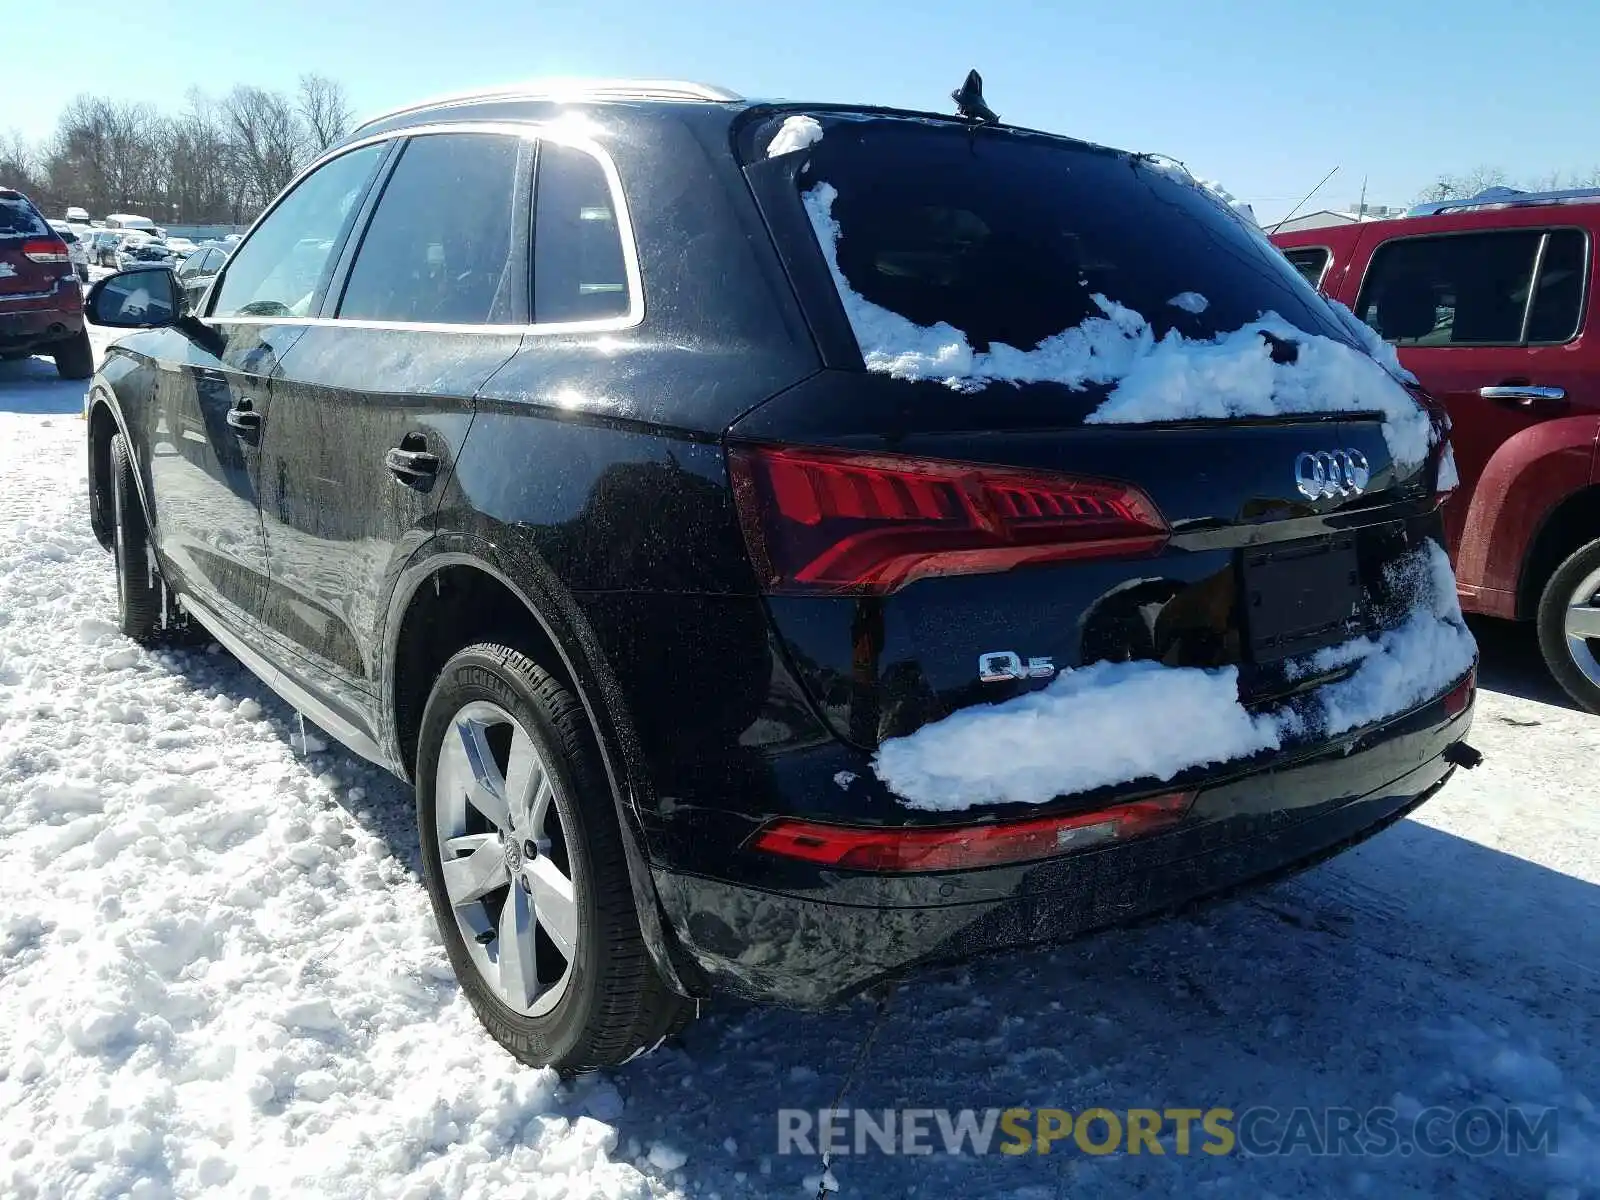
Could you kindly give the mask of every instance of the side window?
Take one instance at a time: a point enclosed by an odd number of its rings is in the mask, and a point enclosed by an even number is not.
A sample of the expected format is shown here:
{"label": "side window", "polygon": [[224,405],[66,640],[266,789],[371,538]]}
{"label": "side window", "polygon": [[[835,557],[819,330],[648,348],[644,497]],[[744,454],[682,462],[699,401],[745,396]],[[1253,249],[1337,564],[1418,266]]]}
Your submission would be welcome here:
{"label": "side window", "polygon": [[512,260],[518,254],[519,164],[523,141],[510,135],[476,134],[427,134],[410,139],[380,198],[357,251],[337,314],[339,318],[417,323],[480,324],[526,324],[526,266]]}
{"label": "side window", "polygon": [[349,152],[329,161],[303,180],[280,202],[233,255],[217,289],[211,315],[215,317],[243,316],[298,317],[309,315],[331,272],[333,251],[345,235],[385,148],[381,142]]}
{"label": "side window", "polygon": [[623,237],[609,184],[599,160],[580,150],[548,141],[541,144],[535,204],[534,320],[538,323],[577,322],[628,317],[634,298],[630,292]]}
{"label": "side window", "polygon": [[1404,345],[1429,346],[1511,345],[1569,340],[1578,329],[1583,289],[1583,268],[1587,248],[1584,234],[1575,230],[1501,232],[1398,239],[1381,246],[1374,255],[1358,303],[1357,313],[1386,339]]}
{"label": "side window", "polygon": [[1318,287],[1331,258],[1330,250],[1318,247],[1284,249],[1283,254],[1292,266],[1314,287]]}
{"label": "side window", "polygon": [[1545,248],[1527,328],[1526,340],[1531,343],[1561,343],[1573,339],[1581,329],[1587,261],[1587,239],[1582,231],[1569,229],[1550,232]]}

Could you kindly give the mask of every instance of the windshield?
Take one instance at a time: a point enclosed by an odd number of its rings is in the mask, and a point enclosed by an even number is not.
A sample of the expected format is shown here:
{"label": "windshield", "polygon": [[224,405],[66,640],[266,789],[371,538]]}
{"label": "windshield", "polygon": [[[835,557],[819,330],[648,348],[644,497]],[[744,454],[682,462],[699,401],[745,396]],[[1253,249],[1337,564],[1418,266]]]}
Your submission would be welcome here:
{"label": "windshield", "polygon": [[1233,331],[1269,311],[1308,331],[1348,342],[1349,337],[1320,298],[1259,232],[1181,174],[1130,155],[1051,138],[886,119],[831,121],[799,178],[803,193],[825,183],[837,191],[830,214],[838,222],[838,267],[863,298],[925,327],[948,322],[980,352],[997,343],[1025,349],[1105,312],[1097,296],[1143,315],[1158,339],[1172,328],[1193,339]]}

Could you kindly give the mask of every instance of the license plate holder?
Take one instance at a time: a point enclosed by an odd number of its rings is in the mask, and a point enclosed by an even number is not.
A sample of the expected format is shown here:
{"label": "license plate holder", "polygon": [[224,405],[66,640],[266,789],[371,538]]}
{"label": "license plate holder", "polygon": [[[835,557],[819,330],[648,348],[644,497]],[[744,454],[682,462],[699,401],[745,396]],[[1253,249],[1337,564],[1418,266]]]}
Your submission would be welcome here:
{"label": "license plate holder", "polygon": [[1255,663],[1272,663],[1342,643],[1362,633],[1361,611],[1363,596],[1355,535],[1344,534],[1250,548],[1241,552],[1242,602],[1251,658]]}

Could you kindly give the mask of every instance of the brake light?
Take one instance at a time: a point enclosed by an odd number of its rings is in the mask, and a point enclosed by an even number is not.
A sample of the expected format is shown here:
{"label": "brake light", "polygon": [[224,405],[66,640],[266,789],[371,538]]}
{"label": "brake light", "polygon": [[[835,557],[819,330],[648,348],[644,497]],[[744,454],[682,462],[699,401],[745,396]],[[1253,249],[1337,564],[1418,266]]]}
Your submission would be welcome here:
{"label": "brake light", "polygon": [[66,242],[57,238],[33,239],[22,242],[21,253],[30,260],[36,263],[45,264],[70,262],[70,254]]}
{"label": "brake light", "polygon": [[1002,467],[882,454],[745,444],[729,447],[730,470],[742,528],[762,584],[769,592],[811,594],[887,594],[923,577],[1001,572],[1024,564],[1094,557],[1149,555],[1163,547],[1170,531],[1151,500],[1129,484]]}
{"label": "brake light", "polygon": [[1145,835],[1178,823],[1186,816],[1196,795],[1191,791],[1156,796],[1084,813],[1022,821],[955,827],[906,829],[841,826],[784,818],[771,821],[750,838],[749,848],[834,868],[878,872],[907,872],[967,869],[1034,860]]}

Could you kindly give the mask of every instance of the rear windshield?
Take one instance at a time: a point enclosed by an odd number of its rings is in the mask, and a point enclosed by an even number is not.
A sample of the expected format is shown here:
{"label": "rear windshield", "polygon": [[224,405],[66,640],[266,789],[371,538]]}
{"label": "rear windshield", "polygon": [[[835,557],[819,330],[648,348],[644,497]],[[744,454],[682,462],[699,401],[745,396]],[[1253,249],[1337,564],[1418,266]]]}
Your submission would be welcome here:
{"label": "rear windshield", "polygon": [[799,178],[802,192],[826,182],[838,191],[831,213],[839,225],[838,264],[847,281],[865,298],[924,327],[943,321],[963,332],[975,351],[1000,343],[1024,349],[1102,313],[1096,294],[1139,312],[1159,337],[1172,328],[1193,339],[1232,331],[1270,311],[1308,332],[1350,341],[1324,302],[1254,227],[1184,175],[1134,156],[1058,139],[895,120],[830,120]]}
{"label": "rear windshield", "polygon": [[35,237],[51,236],[52,232],[45,220],[27,199],[19,197],[0,197],[0,237],[13,236]]}

